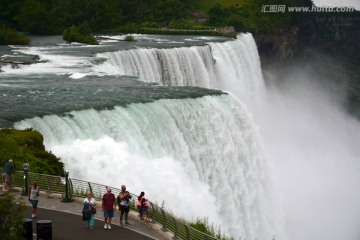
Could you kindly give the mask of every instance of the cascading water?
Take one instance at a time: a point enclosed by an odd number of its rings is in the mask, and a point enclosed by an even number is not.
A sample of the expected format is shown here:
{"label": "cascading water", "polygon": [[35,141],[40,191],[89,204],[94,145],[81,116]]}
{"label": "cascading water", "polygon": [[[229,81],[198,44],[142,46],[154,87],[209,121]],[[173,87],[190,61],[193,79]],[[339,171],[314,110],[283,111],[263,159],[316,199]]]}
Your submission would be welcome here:
{"label": "cascading water", "polygon": [[238,35],[238,39],[221,43],[210,43],[206,46],[197,46],[186,48],[156,49],[148,49],[144,48],[104,53],[100,53],[96,56],[107,59],[104,63],[94,66],[93,70],[102,74],[115,75],[123,75],[138,76],[145,81],[159,83],[163,85],[174,86],[194,86],[210,88],[216,88],[230,91],[245,100],[262,98],[265,92],[265,88],[261,70],[260,62],[255,42],[251,34],[247,33]]}
{"label": "cascading water", "polygon": [[[304,84],[304,76],[296,73],[297,77],[287,76],[287,82],[296,79],[296,83],[289,87],[281,86],[280,90],[275,86],[275,91],[268,91],[265,97],[265,88],[255,42],[250,34],[240,34],[237,40],[220,43],[209,43],[204,47],[194,47],[190,50],[197,52],[202,51],[205,58],[185,58],[180,56],[187,54],[188,48],[166,49],[157,49],[157,54],[153,53],[153,61],[149,64],[141,57],[145,51],[156,52],[152,49],[142,49],[130,50],[133,56],[129,56],[123,51],[116,53],[112,56],[102,56],[108,59],[103,65],[98,66],[97,70],[106,74],[115,74],[102,67],[107,64],[116,69],[121,69],[123,65],[111,61],[120,54],[123,61],[133,61],[135,55],[140,64],[134,64],[139,71],[134,71],[134,75],[139,76],[145,81],[157,82],[164,85],[194,85],[220,89],[232,92],[250,107],[251,112],[255,114],[255,120],[260,124],[266,147],[266,157],[274,166],[275,182],[278,190],[284,199],[282,204],[284,209],[287,234],[292,240],[342,239],[351,240],[359,239],[359,233],[353,225],[360,222],[360,214],[359,210],[360,194],[352,182],[359,182],[360,167],[357,158],[360,154],[359,149],[353,144],[360,142],[360,137],[358,133],[360,128],[358,120],[353,121],[327,96],[332,94],[327,93],[313,85],[316,80],[312,80],[312,84]],[[198,65],[202,67],[202,73],[208,72],[209,77],[201,78],[207,74],[199,74],[196,81],[185,80],[186,70]],[[163,65],[170,69],[174,62],[167,59],[182,59],[174,61],[185,71],[180,74],[176,71],[170,76],[162,69]],[[145,66],[162,66],[153,68],[151,74],[141,74]],[[337,217],[329,216],[329,212],[335,212]],[[159,77],[151,78],[152,74]],[[282,215],[277,212],[274,216]],[[280,238],[278,233],[277,239],[288,239]],[[340,194],[334,193],[335,189]],[[215,65],[209,65],[212,61]],[[131,65],[125,65],[131,69]],[[253,104],[258,102],[262,104]]]}
{"label": "cascading water", "polygon": [[208,96],[196,99],[168,100],[159,100],[153,103],[139,104],[132,104],[125,107],[117,107],[113,110],[100,111],[90,110],[71,112],[71,116],[62,117],[54,115],[20,121],[14,127],[23,129],[31,127],[43,133],[47,148],[62,158],[67,168],[73,176],[106,183],[115,186],[126,183],[137,191],[145,190],[152,199],[160,201],[164,199],[167,207],[176,213],[190,219],[199,216],[208,216],[210,221],[221,225],[222,229],[235,238],[244,237],[248,239],[270,239],[274,235],[278,235],[278,214],[272,209],[268,177],[258,133],[244,104],[236,100],[229,94],[219,96]]}
{"label": "cascading water", "polygon": [[93,67],[95,71],[112,75],[119,75],[138,76],[148,82],[154,82],[170,86],[196,86],[210,88],[213,84],[214,79],[213,72],[213,64],[209,46],[205,46],[201,47],[180,48],[164,49],[140,49],[126,50],[114,52],[102,53],[96,56],[107,59],[107,61],[100,65]]}
{"label": "cascading water", "polygon": [[216,82],[219,89],[229,91],[239,97],[248,104],[254,103],[263,100],[265,95],[265,86],[262,75],[261,66],[256,44],[251,34],[247,33],[238,35],[238,40],[230,41],[223,43],[211,43],[209,44],[212,50],[213,57],[216,61],[215,68]]}

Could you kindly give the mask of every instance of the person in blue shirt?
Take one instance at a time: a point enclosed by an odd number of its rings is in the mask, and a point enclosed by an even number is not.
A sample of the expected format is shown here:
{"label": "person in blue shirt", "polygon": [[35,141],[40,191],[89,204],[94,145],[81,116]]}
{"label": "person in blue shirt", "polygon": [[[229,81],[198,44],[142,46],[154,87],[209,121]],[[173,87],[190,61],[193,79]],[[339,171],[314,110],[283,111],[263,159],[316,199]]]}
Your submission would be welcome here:
{"label": "person in blue shirt", "polygon": [[2,175],[3,181],[3,191],[6,191],[11,190],[12,186],[11,175],[14,171],[13,160],[11,159],[5,164],[4,169],[4,171]]}

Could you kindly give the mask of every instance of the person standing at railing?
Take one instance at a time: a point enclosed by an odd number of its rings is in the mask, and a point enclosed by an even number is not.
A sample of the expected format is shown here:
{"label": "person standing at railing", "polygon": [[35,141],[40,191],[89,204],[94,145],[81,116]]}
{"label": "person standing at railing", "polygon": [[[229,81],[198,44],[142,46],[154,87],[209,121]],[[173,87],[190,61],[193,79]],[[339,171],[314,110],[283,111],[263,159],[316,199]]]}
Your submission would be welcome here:
{"label": "person standing at railing", "polygon": [[36,218],[37,204],[38,206],[39,198],[39,194],[40,188],[35,181],[34,183],[33,181],[31,188],[28,192],[28,200],[31,202],[32,206],[32,218]]}
{"label": "person standing at railing", "polygon": [[129,224],[128,218],[128,214],[130,209],[130,200],[132,197],[128,191],[126,191],[126,187],[127,186],[123,185],[121,187],[121,192],[119,193],[118,200],[120,215],[120,224],[123,225],[122,219],[125,213],[125,224]]}
{"label": "person standing at railing", "polygon": [[87,196],[84,200],[84,204],[83,213],[86,212],[87,214],[87,225],[85,225],[91,229],[93,229],[94,224],[94,220],[95,214],[93,209],[91,208],[97,209],[94,207],[98,204],[96,204],[96,200],[92,197],[92,193],[88,191]]}
{"label": "person standing at railing", "polygon": [[114,216],[114,209],[116,209],[116,202],[115,195],[110,191],[112,191],[111,188],[108,188],[107,191],[108,192],[104,194],[102,200],[102,210],[104,213],[104,219],[105,223],[104,228],[111,229],[111,223],[112,219]]}
{"label": "person standing at railing", "polygon": [[11,159],[9,159],[9,161],[5,163],[4,168],[4,173],[2,174],[3,182],[3,191],[11,190],[12,186],[12,182],[11,175],[15,170],[14,171],[13,160]]}

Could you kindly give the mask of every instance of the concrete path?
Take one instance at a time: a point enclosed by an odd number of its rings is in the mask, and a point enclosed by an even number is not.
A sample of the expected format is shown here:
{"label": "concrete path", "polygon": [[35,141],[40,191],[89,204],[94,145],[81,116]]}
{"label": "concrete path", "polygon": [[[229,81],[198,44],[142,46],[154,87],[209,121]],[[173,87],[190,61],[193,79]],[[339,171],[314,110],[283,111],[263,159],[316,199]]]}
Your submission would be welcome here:
{"label": "concrete path", "polygon": [[[95,221],[95,225],[93,230],[91,230],[85,226],[85,222],[81,221],[81,216],[75,215],[53,210],[43,209],[40,208],[37,215],[37,218],[32,219],[33,225],[33,233],[37,234],[37,221],[46,220],[50,220],[52,228],[52,240],[77,240],[84,239],[88,240],[111,239],[117,239],[140,240],[151,240],[156,239],[149,236],[144,235],[132,230],[131,226],[127,227],[123,227],[115,225],[112,225],[112,230],[104,229],[103,226],[104,226],[103,221],[97,220]],[[26,212],[27,217],[31,215],[31,207],[28,208]],[[38,239],[35,236],[34,239]]]}

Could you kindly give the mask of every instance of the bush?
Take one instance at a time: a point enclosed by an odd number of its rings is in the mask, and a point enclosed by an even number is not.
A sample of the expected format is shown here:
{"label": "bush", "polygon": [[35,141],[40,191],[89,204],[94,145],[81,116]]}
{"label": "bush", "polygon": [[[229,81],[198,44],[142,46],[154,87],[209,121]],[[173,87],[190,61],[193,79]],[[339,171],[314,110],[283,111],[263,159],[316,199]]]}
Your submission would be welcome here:
{"label": "bush", "polygon": [[3,26],[1,27],[0,28],[0,45],[27,45],[31,43],[30,38],[24,35],[22,35],[16,32],[15,30]]}
{"label": "bush", "polygon": [[189,224],[191,227],[201,232],[214,237],[217,239],[224,240],[231,240],[232,238],[223,233],[222,232],[220,226],[216,227],[215,228],[214,224],[209,224],[208,219],[206,218],[196,218],[198,219],[194,222]]}
{"label": "bush", "polygon": [[78,27],[74,26],[74,25],[69,28],[65,29],[63,33],[63,39],[70,43],[72,42],[76,42],[94,45],[98,45],[99,44],[98,42],[93,35],[92,35],[87,23],[83,23]]}
{"label": "bush", "polygon": [[16,204],[15,197],[10,193],[6,192],[0,195],[0,235],[2,240],[17,240],[24,239],[23,235],[25,231],[23,225],[24,221],[23,218],[23,214],[27,206],[21,201],[20,204]]}
{"label": "bush", "polygon": [[124,39],[124,41],[134,41],[134,37],[131,35],[127,35]]}

